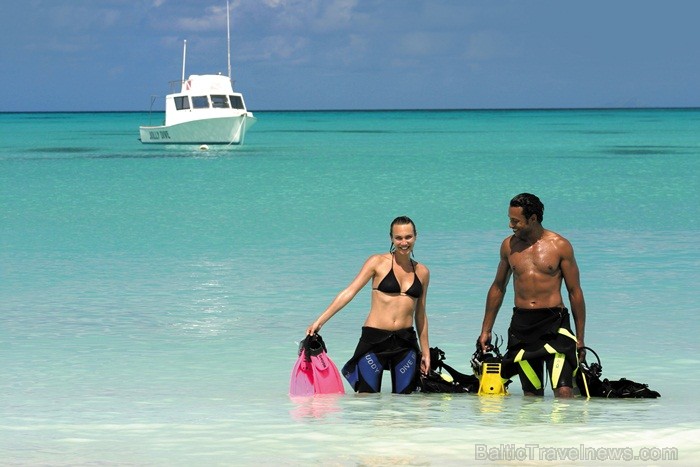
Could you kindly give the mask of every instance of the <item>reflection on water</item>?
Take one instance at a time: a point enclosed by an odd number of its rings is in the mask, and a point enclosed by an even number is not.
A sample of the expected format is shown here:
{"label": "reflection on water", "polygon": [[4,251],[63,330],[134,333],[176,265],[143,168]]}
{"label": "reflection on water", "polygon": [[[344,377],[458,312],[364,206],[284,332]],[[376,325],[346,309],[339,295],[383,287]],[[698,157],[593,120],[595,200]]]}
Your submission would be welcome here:
{"label": "reflection on water", "polygon": [[479,402],[478,406],[481,414],[499,414],[503,412],[505,404],[504,398],[508,396],[494,395],[486,395],[484,396],[477,396]]}
{"label": "reflection on water", "polygon": [[321,419],[338,412],[342,410],[338,400],[343,396],[339,394],[328,394],[324,395],[318,395],[307,397],[290,397],[294,405],[290,412],[291,417],[296,420],[300,420],[306,418]]}

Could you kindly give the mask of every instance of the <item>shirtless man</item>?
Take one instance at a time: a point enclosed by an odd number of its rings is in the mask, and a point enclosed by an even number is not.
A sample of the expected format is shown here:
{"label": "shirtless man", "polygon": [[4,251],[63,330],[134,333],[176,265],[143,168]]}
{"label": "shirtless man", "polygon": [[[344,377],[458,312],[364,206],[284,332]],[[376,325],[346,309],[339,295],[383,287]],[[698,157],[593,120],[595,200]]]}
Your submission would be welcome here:
{"label": "shirtless man", "polygon": [[[484,351],[488,350],[493,326],[502,303],[510,277],[514,279],[515,307],[508,334],[508,349],[504,361],[514,363],[512,374],[519,373],[524,393],[528,395],[543,395],[544,369],[546,364],[555,397],[573,397],[573,372],[578,366],[577,358],[584,358],[584,335],[586,314],[584,296],[580,286],[579,271],[571,244],[565,238],[541,226],[544,207],[537,196],[523,192],[511,200],[508,214],[513,235],[503,241],[500,250],[500,259],[495,278],[488,292],[483,323],[479,343]],[[562,279],[565,283],[576,328],[576,336],[571,331],[568,311],[565,307],[561,293]]]}

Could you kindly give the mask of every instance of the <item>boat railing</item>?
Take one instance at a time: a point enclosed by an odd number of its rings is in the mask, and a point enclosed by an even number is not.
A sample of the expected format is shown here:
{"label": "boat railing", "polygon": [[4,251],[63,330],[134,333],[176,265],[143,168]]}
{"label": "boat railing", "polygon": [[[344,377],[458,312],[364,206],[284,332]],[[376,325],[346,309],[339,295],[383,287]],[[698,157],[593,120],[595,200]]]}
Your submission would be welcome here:
{"label": "boat railing", "polygon": [[[180,92],[182,88],[182,85],[187,81],[185,80],[171,80],[173,81],[169,81],[169,90],[170,88],[169,94],[175,93],[176,92]],[[232,89],[235,93],[235,81],[236,80],[230,79]]]}

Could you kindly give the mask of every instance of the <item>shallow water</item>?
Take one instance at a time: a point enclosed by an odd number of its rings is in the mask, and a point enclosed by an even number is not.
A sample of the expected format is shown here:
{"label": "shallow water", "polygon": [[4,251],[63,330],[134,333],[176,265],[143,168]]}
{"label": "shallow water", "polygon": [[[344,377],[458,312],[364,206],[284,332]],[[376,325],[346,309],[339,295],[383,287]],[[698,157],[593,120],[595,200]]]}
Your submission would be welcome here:
{"label": "shallow water", "polygon": [[[698,405],[691,402],[700,377],[694,299],[700,260],[693,241],[698,235],[699,110],[600,111],[392,112],[262,112],[244,147],[228,150],[145,146],[137,141],[138,125],[147,123],[148,114],[0,114],[0,196],[3,205],[0,226],[0,455],[8,465],[152,464],[157,465],[227,464],[412,465],[551,465],[569,461],[574,451],[586,454],[572,463],[599,463],[606,448],[631,448],[638,457],[624,464],[658,464],[652,456],[676,452],[681,466],[698,458]],[[466,373],[482,319],[485,294],[495,272],[499,243],[507,234],[507,202],[522,190],[537,193],[546,205],[544,225],[566,236],[575,247],[588,307],[587,344],[601,355],[604,376],[645,382],[663,395],[657,400],[561,400],[524,398],[516,381],[508,398],[440,395],[353,395],[292,400],[286,395],[298,342],[308,324],[352,278],[368,255],[388,249],[388,224],[395,215],[409,214],[418,224],[417,259],[432,269],[428,305],[431,344],[445,350],[449,364]],[[322,329],[331,356],[340,367],[352,354],[368,307],[369,291],[364,291]],[[512,295],[510,291],[494,331],[505,334]]]}

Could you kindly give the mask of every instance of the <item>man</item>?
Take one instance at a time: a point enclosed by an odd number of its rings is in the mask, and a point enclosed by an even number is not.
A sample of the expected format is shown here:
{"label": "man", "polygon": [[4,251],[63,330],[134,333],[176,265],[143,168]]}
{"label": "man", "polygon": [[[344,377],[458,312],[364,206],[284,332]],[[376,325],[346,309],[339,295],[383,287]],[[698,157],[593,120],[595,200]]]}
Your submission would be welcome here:
{"label": "man", "polygon": [[[577,358],[584,358],[584,335],[586,314],[584,297],[580,286],[579,271],[571,244],[563,236],[542,227],[544,206],[537,196],[523,192],[511,199],[508,213],[513,234],[503,241],[500,250],[500,259],[495,278],[488,292],[479,344],[487,352],[491,339],[491,333],[511,276],[514,280],[515,306],[508,334],[508,350],[504,358],[505,368],[510,368],[510,374],[519,373],[524,393],[528,395],[543,395],[544,369],[546,365],[556,397],[573,397],[573,373],[579,364]],[[576,336],[571,331],[568,311],[565,307],[561,293],[562,279],[565,283],[576,328]]]}

